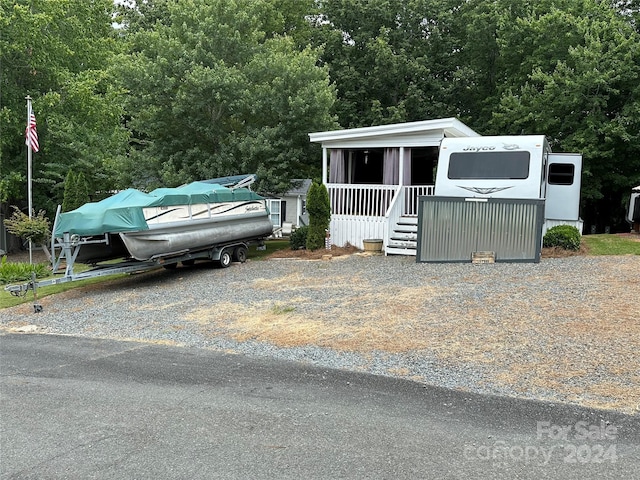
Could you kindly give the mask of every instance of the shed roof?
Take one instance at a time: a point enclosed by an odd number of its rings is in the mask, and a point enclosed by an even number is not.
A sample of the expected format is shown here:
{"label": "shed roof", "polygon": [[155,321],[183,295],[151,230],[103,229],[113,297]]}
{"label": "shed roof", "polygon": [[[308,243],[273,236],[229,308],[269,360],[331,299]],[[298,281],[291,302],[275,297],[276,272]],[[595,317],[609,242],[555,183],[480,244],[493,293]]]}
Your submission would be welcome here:
{"label": "shed roof", "polygon": [[291,196],[306,195],[311,185],[312,181],[311,179],[296,179],[292,180],[292,185],[299,185],[293,187],[283,195],[287,196]]}
{"label": "shed roof", "polygon": [[455,118],[439,119],[348,129],[311,133],[309,135],[311,142],[320,143],[324,146],[336,148],[360,147],[409,146],[421,146],[440,141],[444,137],[468,137],[480,135],[462,122]]}

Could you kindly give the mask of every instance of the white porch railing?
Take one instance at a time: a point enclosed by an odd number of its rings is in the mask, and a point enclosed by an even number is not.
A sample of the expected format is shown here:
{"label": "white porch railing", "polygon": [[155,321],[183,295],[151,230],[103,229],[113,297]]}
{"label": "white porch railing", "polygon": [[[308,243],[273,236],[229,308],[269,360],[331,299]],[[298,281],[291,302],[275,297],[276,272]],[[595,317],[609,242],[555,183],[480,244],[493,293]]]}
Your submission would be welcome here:
{"label": "white porch railing", "polygon": [[435,187],[434,185],[421,185],[417,186],[403,186],[404,194],[403,208],[402,215],[405,216],[418,216],[418,197],[423,196],[434,195]]}
{"label": "white porch railing", "polygon": [[389,206],[398,187],[397,185],[362,185],[340,184],[328,184],[327,186],[331,203],[332,215],[347,215],[371,217],[384,217]]}
{"label": "white porch railing", "polygon": [[371,238],[382,238],[386,246],[389,236],[389,230],[400,216],[417,216],[418,202],[418,196],[434,194],[434,186],[405,186],[401,188],[397,185],[362,185],[340,184],[327,184],[332,213],[331,222],[332,243],[342,246],[347,242],[362,249],[364,239]]}
{"label": "white porch railing", "polygon": [[[328,184],[327,188],[329,193],[333,215],[346,215],[376,217],[382,217],[387,216],[399,186],[395,185],[362,185],[340,184]],[[418,186],[403,186],[404,196],[401,215],[408,216],[417,216],[418,196],[434,195],[434,185],[420,185]]]}

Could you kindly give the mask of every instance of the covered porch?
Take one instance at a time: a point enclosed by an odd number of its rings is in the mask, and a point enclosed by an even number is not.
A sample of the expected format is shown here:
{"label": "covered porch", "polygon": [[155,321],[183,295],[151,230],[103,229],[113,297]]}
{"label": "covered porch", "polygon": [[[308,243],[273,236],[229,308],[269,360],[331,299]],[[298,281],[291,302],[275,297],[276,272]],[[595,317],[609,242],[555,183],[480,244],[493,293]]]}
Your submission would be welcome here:
{"label": "covered porch", "polygon": [[322,179],[328,190],[332,212],[330,231],[333,244],[342,246],[348,243],[363,249],[363,239],[383,239],[383,248],[387,254],[415,255],[418,196],[434,195],[434,182],[440,143],[443,137],[466,137],[479,135],[456,118],[441,119],[314,133],[310,133],[310,141],[322,144]]}

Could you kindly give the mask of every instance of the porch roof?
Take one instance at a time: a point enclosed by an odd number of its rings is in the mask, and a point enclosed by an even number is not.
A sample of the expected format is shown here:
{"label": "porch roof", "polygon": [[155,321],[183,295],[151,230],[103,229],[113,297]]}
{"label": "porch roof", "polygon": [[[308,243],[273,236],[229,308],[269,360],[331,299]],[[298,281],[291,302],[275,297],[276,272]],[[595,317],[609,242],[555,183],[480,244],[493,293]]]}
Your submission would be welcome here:
{"label": "porch roof", "polygon": [[363,148],[386,147],[411,147],[437,145],[443,137],[468,137],[480,135],[455,117],[430,120],[348,129],[312,133],[308,134],[311,142],[320,143],[327,148]]}

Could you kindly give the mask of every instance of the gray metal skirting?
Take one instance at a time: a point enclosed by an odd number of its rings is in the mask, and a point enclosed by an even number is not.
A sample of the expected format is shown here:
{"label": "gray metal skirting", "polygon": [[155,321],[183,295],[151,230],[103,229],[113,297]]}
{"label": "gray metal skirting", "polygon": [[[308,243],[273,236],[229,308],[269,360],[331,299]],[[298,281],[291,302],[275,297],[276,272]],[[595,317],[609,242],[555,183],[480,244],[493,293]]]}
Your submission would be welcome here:
{"label": "gray metal skirting", "polygon": [[494,252],[496,262],[539,262],[540,258],[544,217],[544,199],[487,199],[425,196],[419,198],[418,223],[417,262],[470,262],[474,252]]}

